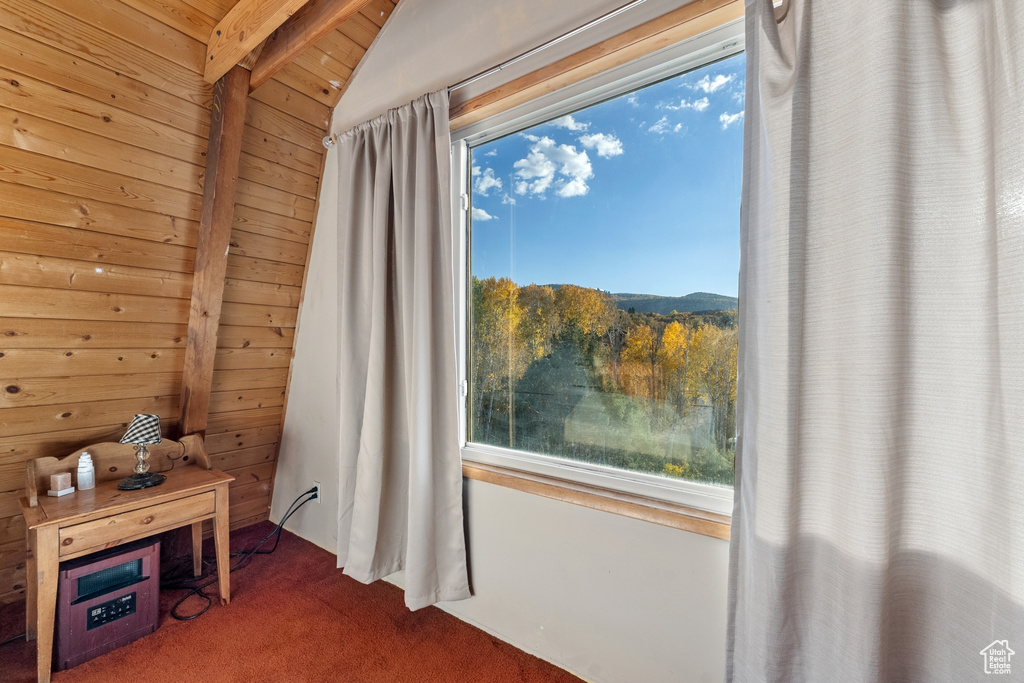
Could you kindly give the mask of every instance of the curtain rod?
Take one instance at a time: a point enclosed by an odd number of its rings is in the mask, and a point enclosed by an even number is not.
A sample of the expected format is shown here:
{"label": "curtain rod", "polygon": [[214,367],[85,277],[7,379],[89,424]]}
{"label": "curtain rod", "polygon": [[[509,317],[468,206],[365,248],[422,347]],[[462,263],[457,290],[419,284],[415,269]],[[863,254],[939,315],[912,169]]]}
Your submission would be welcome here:
{"label": "curtain rod", "polygon": [[453,85],[448,88],[449,93],[459,89],[488,76],[557,44],[633,8],[647,1],[645,0],[632,0],[631,2],[594,19],[583,25],[546,42],[530,50]]}

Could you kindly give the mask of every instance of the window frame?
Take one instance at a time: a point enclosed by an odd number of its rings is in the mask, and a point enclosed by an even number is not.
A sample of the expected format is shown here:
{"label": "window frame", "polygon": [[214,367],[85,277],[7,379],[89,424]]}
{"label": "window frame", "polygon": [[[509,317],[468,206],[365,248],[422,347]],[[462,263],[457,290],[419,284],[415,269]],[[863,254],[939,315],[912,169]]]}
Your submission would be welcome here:
{"label": "window frame", "polygon": [[[744,51],[743,19],[736,20],[632,62],[611,69],[586,80],[452,132],[452,180],[453,256],[455,260],[457,366],[458,370],[460,450],[466,476],[519,489],[720,538],[727,538],[734,497],[732,488],[682,480],[468,441],[469,318],[468,299],[471,196],[470,149],[485,143],[676,76]],[[690,517],[690,521],[665,519],[659,512],[674,516]],[[587,502],[580,502],[580,491],[588,496]],[[517,473],[522,481],[514,485]]]}

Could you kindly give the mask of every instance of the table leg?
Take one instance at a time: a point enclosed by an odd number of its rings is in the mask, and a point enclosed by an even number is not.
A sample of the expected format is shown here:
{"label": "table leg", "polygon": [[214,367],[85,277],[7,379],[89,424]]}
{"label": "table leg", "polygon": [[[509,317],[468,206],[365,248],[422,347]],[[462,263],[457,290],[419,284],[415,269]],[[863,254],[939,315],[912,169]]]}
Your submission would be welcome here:
{"label": "table leg", "polygon": [[37,528],[34,542],[36,571],[35,581],[37,593],[36,600],[37,679],[39,683],[49,683],[51,671],[54,630],[54,621],[59,568],[59,541],[58,530],[56,526]]}
{"label": "table leg", "polygon": [[37,608],[37,590],[36,585],[37,569],[35,543],[36,545],[36,531],[28,528],[26,535],[26,641],[36,640]]}
{"label": "table leg", "polygon": [[229,515],[228,486],[226,483],[216,487],[215,517],[214,522],[214,538],[221,605],[227,605],[230,601],[230,561],[229,538]]}
{"label": "table leg", "polygon": [[192,546],[193,568],[194,576],[197,577],[201,575],[202,571],[202,545],[203,525],[202,521],[192,523]]}

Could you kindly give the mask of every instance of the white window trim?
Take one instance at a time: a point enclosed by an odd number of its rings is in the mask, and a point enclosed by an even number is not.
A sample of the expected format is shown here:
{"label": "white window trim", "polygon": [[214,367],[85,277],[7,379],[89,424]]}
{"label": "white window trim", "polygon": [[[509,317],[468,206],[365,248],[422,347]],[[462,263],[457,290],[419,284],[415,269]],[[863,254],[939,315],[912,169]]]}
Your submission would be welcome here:
{"label": "white window trim", "polygon": [[737,20],[631,63],[615,68],[575,85],[452,132],[452,184],[453,248],[456,266],[456,346],[458,354],[459,422],[462,461],[491,465],[562,481],[577,482],[591,487],[670,503],[727,516],[731,515],[733,507],[733,488],[698,483],[477,443],[467,442],[468,344],[468,239],[470,196],[468,165],[469,148],[634,90],[743,51],[743,21]]}

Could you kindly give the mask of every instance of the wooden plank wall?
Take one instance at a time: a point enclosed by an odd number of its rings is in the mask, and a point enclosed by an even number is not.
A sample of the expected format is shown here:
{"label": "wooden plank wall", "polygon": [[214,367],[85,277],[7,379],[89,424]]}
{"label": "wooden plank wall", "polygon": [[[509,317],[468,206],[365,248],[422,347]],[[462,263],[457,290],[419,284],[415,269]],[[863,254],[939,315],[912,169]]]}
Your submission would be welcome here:
{"label": "wooden plank wall", "polygon": [[[89,443],[119,439],[134,412],[160,413],[166,436],[175,437],[181,377],[202,191],[212,89],[201,78],[206,38],[234,0],[0,0],[0,604],[24,595],[24,527],[19,508],[26,458],[67,454]],[[230,492],[232,528],[266,520],[269,509],[298,310],[324,157],[321,141],[346,81],[394,7],[392,0],[377,0],[251,95],[248,106],[206,442],[216,466],[237,477]]]}

